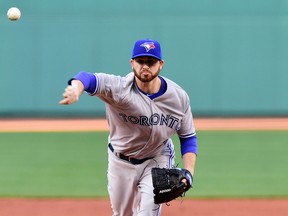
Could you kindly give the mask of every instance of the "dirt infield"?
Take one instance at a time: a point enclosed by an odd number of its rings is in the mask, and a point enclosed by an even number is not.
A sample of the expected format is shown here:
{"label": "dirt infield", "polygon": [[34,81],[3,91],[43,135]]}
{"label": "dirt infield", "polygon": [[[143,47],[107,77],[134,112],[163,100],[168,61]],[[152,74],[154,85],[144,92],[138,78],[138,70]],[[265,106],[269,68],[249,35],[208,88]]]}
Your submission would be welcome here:
{"label": "dirt infield", "polygon": [[[170,203],[170,206],[163,206],[162,215],[167,216],[232,216],[288,216],[288,199],[284,199],[280,200],[274,199],[269,200],[265,199],[236,199],[230,200],[224,199],[204,200],[192,200],[185,199],[181,200],[176,200]],[[112,214],[108,200],[98,199],[28,199],[0,198],[0,216],[97,216],[107,216]],[[41,132],[48,131],[89,131],[108,130],[107,120],[99,119],[24,119],[20,120],[12,119],[0,119],[0,132],[31,131],[37,131]],[[238,119],[223,119],[215,118],[213,119],[195,119],[195,125],[197,130],[288,130],[288,118],[271,118],[261,119],[257,118],[253,119],[244,118]]]}
{"label": "dirt infield", "polygon": [[[170,206],[163,205],[162,212],[162,216],[240,216],[288,216],[288,200],[188,200],[180,201],[176,200],[176,201],[171,202]],[[3,216],[111,216],[112,214],[110,208],[109,200],[91,200],[79,199],[75,200],[63,199],[54,200],[50,199],[5,199],[0,199],[0,215]]]}
{"label": "dirt infield", "polygon": [[[0,131],[4,132],[27,131],[92,131],[106,131],[109,129],[106,119],[0,119]],[[197,130],[288,130],[288,118],[237,118],[214,118],[210,119],[202,118],[200,119],[195,119],[195,125]]]}

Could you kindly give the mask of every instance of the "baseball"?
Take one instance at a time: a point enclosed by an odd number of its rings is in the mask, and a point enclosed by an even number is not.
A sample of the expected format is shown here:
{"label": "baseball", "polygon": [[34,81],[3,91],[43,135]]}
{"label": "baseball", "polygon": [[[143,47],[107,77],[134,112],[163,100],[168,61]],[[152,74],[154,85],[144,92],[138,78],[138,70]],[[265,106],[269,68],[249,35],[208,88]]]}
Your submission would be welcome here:
{"label": "baseball", "polygon": [[16,21],[16,20],[20,19],[21,15],[21,11],[16,7],[11,7],[7,12],[7,17],[12,21]]}

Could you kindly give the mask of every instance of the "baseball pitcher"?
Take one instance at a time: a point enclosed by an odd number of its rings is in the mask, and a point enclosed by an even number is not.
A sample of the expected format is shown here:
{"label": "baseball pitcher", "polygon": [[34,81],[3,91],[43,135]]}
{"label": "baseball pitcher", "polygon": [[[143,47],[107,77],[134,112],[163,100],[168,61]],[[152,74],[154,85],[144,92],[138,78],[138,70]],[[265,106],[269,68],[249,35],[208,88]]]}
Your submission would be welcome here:
{"label": "baseball pitcher", "polygon": [[[81,71],[68,81],[68,85],[63,94],[63,98],[59,103],[63,105],[67,105],[77,102],[84,91],[92,96],[96,96],[106,103],[106,115],[110,130],[107,146],[108,156],[108,189],[112,210],[114,216],[153,216],[160,215],[162,203],[166,203],[180,196],[184,196],[186,191],[192,187],[194,171],[198,146],[189,97],[181,87],[169,79],[159,75],[164,65],[160,44],[156,40],[146,39],[136,41],[133,48],[130,63],[133,72],[129,73],[124,77],[103,73],[92,73]],[[174,159],[175,155],[174,148],[171,138],[176,132],[179,137],[181,146],[181,152],[184,168],[174,168]]]}

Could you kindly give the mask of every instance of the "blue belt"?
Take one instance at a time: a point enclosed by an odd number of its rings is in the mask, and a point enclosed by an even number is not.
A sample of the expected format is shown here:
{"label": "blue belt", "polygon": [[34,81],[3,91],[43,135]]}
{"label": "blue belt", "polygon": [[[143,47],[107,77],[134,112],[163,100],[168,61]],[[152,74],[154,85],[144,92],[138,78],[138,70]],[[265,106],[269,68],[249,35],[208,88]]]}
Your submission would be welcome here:
{"label": "blue belt", "polygon": [[[122,153],[114,154],[117,156],[121,159],[129,162],[134,165],[141,164],[147,160],[151,159],[153,159],[149,157],[149,158],[140,159],[132,158],[128,156],[123,155]],[[111,143],[109,143],[108,146],[110,150],[114,153],[114,149]]]}

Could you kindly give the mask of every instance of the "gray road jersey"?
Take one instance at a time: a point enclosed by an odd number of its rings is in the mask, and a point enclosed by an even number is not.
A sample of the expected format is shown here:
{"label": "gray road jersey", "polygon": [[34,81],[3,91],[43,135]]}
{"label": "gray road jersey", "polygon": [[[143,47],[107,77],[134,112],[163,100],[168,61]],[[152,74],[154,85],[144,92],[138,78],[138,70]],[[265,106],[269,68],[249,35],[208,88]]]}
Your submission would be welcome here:
{"label": "gray road jersey", "polygon": [[124,77],[101,73],[95,73],[98,83],[95,94],[106,103],[106,114],[110,129],[110,133],[109,138],[115,150],[129,156],[137,158],[153,157],[161,152],[165,146],[166,141],[177,132],[180,137],[184,137],[188,135],[195,134],[195,130],[191,111],[189,98],[186,92],[175,83],[168,79],[163,77],[167,83],[167,91],[162,95],[152,100],[147,96],[140,92],[134,81],[134,73],[131,72]]}

